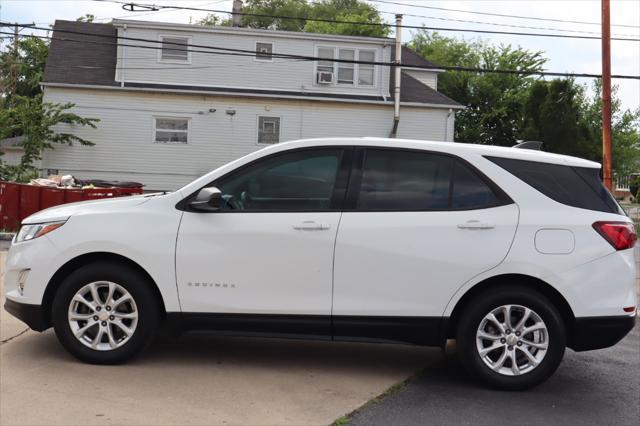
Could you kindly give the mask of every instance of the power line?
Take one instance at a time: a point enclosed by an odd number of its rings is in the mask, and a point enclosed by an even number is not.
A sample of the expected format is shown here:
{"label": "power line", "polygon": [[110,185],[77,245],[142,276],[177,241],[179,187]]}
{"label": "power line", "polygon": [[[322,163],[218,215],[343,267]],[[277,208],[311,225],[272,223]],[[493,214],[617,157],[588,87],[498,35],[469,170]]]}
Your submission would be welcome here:
{"label": "power line", "polygon": [[[488,25],[504,27],[529,29],[554,31],[575,33],[592,34],[601,35],[601,33],[596,31],[574,30],[546,27],[541,27],[511,24],[482,21],[467,20],[454,18],[451,18],[422,15],[403,13],[404,16],[429,19],[447,21]],[[612,34],[621,37],[634,37],[637,35],[631,34]],[[378,10],[379,13],[392,15],[396,15],[396,12],[393,12]]]}
{"label": "power line", "polygon": [[[155,10],[164,9],[183,10],[202,11],[216,13],[264,18],[319,22],[338,24],[345,24],[365,26],[390,27],[397,28],[438,31],[462,32],[507,35],[555,38],[584,39],[601,40],[601,37],[573,35],[523,32],[514,32],[487,30],[434,27],[403,25],[398,26],[390,23],[365,22],[316,18],[300,17],[277,15],[249,13],[245,12],[234,12],[222,10],[170,5],[155,5],[114,0],[95,0],[93,1],[109,2],[123,5],[127,5],[148,8],[145,10]],[[611,38],[611,40],[622,41],[630,41],[639,42],[640,38]]]}
{"label": "power line", "polygon": [[[102,42],[89,40],[66,39],[59,37],[31,35],[24,36],[68,42],[102,45],[120,46],[156,50],[169,50],[220,55],[255,57],[257,52],[252,50],[225,48],[213,46],[192,45],[196,47],[202,47],[209,50],[197,50],[189,48],[185,49],[184,44],[148,39],[102,35],[65,30],[59,30],[55,29],[54,32],[62,32],[115,39],[133,40],[151,43],[157,43],[181,46],[177,48],[167,48],[160,46],[151,46],[131,44]],[[526,76],[533,75],[563,77],[601,78],[600,74],[537,71],[491,69],[476,68],[470,67],[426,65],[414,65],[400,64],[399,66],[403,68],[432,70],[461,71],[479,73],[522,75]],[[328,61],[340,63],[361,64],[393,67],[399,65],[391,62],[346,60],[337,58],[329,58],[281,53],[271,53],[272,58],[293,59],[301,61]],[[612,78],[623,79],[633,79],[640,80],[640,76],[626,75],[612,75]],[[11,34],[13,33],[0,31],[0,34]],[[0,26],[4,24],[0,21]]]}
{"label": "power line", "polygon": [[[410,4],[393,1],[383,0],[368,0],[368,1],[377,3],[397,5],[409,7],[426,9],[456,12],[489,16],[505,17],[510,18],[544,21],[579,24],[590,25],[596,25],[600,26],[601,22],[591,22],[559,19],[555,18],[548,18],[524,16],[484,12],[463,10],[432,6]],[[640,26],[620,24],[612,24],[612,26],[640,29]]]}

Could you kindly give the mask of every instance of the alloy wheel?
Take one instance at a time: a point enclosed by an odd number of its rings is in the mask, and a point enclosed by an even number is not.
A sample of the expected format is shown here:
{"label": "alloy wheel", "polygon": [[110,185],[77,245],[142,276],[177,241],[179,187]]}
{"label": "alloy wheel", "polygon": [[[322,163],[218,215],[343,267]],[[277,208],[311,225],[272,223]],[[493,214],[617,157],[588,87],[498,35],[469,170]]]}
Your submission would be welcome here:
{"label": "alloy wheel", "polygon": [[88,284],[79,289],[70,302],[68,312],[68,322],[73,335],[84,345],[92,349],[100,351],[109,351],[121,347],[129,341],[135,332],[138,323],[139,313],[134,298],[125,288],[113,282],[105,281],[96,281]]}
{"label": "alloy wheel", "polygon": [[479,356],[490,369],[505,376],[516,376],[528,373],[538,367],[543,360],[548,350],[549,338],[547,327],[541,317],[531,309],[520,305],[503,305],[492,310],[481,321],[476,333],[476,345]]}

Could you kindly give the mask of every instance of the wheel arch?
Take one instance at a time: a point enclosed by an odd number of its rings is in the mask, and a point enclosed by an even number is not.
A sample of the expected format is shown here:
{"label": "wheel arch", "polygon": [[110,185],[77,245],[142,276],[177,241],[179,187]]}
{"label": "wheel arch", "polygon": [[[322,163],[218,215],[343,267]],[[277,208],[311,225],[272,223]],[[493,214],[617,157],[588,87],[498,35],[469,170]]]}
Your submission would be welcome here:
{"label": "wheel arch", "polygon": [[44,318],[51,323],[51,311],[53,300],[58,289],[65,278],[74,271],[81,267],[94,262],[103,261],[109,261],[128,265],[145,276],[149,283],[155,295],[163,316],[167,313],[162,295],[155,281],[151,276],[141,265],[127,257],[122,255],[110,252],[93,252],[83,254],[68,261],[57,270],[49,281],[46,288],[43,296],[42,305],[44,312]]}
{"label": "wheel arch", "polygon": [[510,284],[515,284],[524,286],[541,294],[549,299],[559,311],[565,323],[567,335],[569,338],[573,331],[573,326],[575,322],[575,316],[572,309],[564,296],[556,289],[548,283],[538,278],[527,275],[519,274],[504,274],[488,278],[478,283],[469,289],[457,302],[450,316],[446,329],[446,338],[452,338],[456,335],[457,326],[464,308],[483,292],[493,288]]}

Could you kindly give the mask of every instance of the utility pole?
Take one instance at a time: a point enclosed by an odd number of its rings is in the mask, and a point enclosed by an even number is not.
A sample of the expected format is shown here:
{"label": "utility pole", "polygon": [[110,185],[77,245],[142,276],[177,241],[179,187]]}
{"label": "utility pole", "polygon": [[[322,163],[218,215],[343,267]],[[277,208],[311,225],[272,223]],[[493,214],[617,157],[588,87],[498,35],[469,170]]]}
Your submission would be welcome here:
{"label": "utility pole", "polygon": [[395,44],[395,58],[394,62],[395,64],[393,69],[394,73],[394,115],[393,126],[390,135],[391,139],[396,137],[400,119],[400,106],[401,84],[401,63],[402,47],[401,40],[402,24],[403,14],[396,14],[396,26],[395,31],[396,35]]}
{"label": "utility pole", "polygon": [[241,16],[242,9],[243,3],[242,5],[242,0],[235,0],[233,1],[232,12],[232,26],[235,27],[241,27],[242,25],[242,14]]}
{"label": "utility pole", "polygon": [[612,127],[611,122],[612,118],[611,93],[611,67],[610,34],[610,0],[601,0],[602,14],[602,27],[601,34],[602,46],[602,128],[603,150],[603,182],[609,191],[613,191],[612,166]]}

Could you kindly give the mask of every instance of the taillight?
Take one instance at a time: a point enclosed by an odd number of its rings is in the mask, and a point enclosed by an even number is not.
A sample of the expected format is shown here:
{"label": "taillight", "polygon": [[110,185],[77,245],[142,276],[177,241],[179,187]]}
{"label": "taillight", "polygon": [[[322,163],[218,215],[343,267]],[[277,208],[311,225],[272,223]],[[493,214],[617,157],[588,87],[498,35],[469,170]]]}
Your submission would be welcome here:
{"label": "taillight", "polygon": [[595,222],[592,227],[617,250],[625,250],[634,247],[637,240],[636,232],[633,224],[625,222],[601,222]]}

